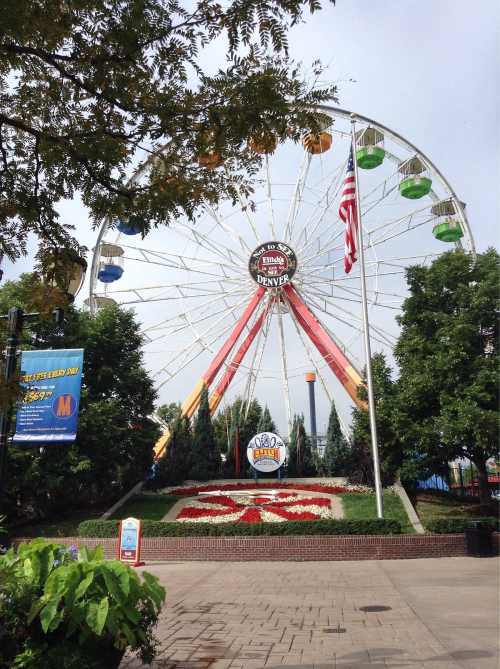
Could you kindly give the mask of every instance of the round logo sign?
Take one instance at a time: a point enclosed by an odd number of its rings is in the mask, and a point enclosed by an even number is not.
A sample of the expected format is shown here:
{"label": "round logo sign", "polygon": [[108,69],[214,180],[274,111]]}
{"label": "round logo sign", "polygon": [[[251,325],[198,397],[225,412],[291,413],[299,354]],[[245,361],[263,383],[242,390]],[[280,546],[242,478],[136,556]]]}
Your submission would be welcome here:
{"label": "round logo sign", "polygon": [[255,249],[251,255],[249,263],[249,271],[252,277],[257,284],[266,288],[278,288],[290,282],[297,268],[297,260],[294,251],[287,245],[281,242],[266,242]]}
{"label": "round logo sign", "polygon": [[268,432],[264,432],[256,435],[252,438],[248,445],[247,452],[247,456],[250,463],[255,469],[261,472],[267,473],[275,471],[284,464],[286,456],[286,446],[278,435]]}

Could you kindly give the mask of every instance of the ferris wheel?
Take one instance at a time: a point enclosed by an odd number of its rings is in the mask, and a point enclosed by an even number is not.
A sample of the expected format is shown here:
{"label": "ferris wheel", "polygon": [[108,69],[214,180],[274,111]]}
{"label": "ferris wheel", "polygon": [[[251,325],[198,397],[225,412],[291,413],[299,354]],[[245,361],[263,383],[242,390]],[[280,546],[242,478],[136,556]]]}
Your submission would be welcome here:
{"label": "ferris wheel", "polygon": [[[237,203],[225,202],[216,208],[207,205],[196,223],[182,218],[167,228],[153,230],[143,239],[130,220],[102,222],[93,254],[88,305],[92,311],[112,303],[134,308],[143,328],[146,361],[161,397],[170,402],[186,397],[181,410],[190,417],[196,411],[204,383],[209,386],[212,413],[231,391],[249,401],[261,392],[273,402],[280,401],[289,431],[293,415],[301,406],[296,397],[297,380],[310,370],[315,372],[329,402],[344,390],[355,404],[363,365],[360,269],[357,262],[348,275],[344,271],[344,225],[337,214],[350,151],[352,113],[339,108],[320,107],[330,120],[321,133],[306,135],[301,144],[290,142],[282,144],[256,137],[248,141],[251,149],[263,155],[262,168],[256,177],[251,201],[240,192]],[[407,294],[405,272],[411,265],[427,265],[444,252],[457,246],[474,255],[474,242],[462,202],[436,166],[408,140],[379,123],[356,114],[356,147],[372,349],[390,354],[398,337],[397,315]],[[222,156],[214,152],[197,157],[201,169],[225,169]],[[169,434],[158,443],[157,454],[161,454]]]}

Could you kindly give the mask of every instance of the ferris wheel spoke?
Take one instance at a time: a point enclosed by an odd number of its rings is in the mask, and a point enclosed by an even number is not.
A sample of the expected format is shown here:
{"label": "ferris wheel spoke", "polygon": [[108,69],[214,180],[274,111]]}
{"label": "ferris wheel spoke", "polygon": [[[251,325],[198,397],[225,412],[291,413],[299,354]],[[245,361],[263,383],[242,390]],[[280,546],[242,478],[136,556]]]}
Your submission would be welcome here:
{"label": "ferris wheel spoke", "polygon": [[[199,230],[187,225],[171,225],[171,231],[178,236],[187,240],[192,241],[200,247],[212,254],[223,259],[225,261],[230,260],[233,265],[238,266],[242,263],[246,264],[242,256],[231,248],[218,241],[216,244],[209,239],[206,235],[202,234]],[[188,231],[189,234],[182,232],[182,228]]]}
{"label": "ferris wheel spoke", "polygon": [[[305,294],[307,298],[321,313],[325,314],[359,332],[363,333],[362,320],[360,316],[340,305],[335,305],[336,309],[347,316],[349,320],[344,319],[332,310],[333,305],[325,300],[322,300],[308,291],[303,290],[301,294]],[[371,338],[381,344],[391,348],[396,344],[397,338],[376,324],[370,321]]]}
{"label": "ferris wheel spoke", "polygon": [[304,184],[307,179],[307,177],[311,163],[312,154],[304,150],[304,156],[299,174],[291,201],[286,223],[283,233],[283,240],[286,242],[290,240],[295,219],[300,208],[300,202],[303,194]]}
{"label": "ferris wheel spoke", "polygon": [[[390,298],[397,298],[399,304],[408,296],[397,293],[389,292],[376,288],[367,288],[367,298],[371,300],[370,295],[375,297],[375,299],[379,296]],[[340,296],[334,292],[333,284],[330,284],[328,292],[319,288],[316,283],[314,286],[314,290],[322,297],[337,299],[342,299],[342,296]],[[360,292],[353,288],[349,288],[345,286],[339,285],[338,289],[349,296],[355,298],[358,302],[360,299]]]}
{"label": "ferris wheel spoke", "polygon": [[[155,375],[157,377],[162,374],[167,374],[168,378],[156,386],[159,389],[169,382],[185,369],[203,353],[207,351],[213,353],[212,346],[233,329],[233,322],[228,325],[209,340],[208,343],[204,343],[200,337],[194,338],[192,342],[182,350],[184,356],[177,368],[171,373],[168,366],[180,356],[177,356],[173,359],[169,361],[169,365],[166,365],[159,370]],[[191,352],[197,345],[201,347],[197,353],[191,354]],[[207,333],[213,332],[212,328],[208,328]]]}
{"label": "ferris wheel spoke", "polygon": [[314,209],[309,216],[295,239],[294,244],[298,244],[302,236],[305,239],[303,245],[297,247],[297,252],[301,254],[305,253],[306,249],[317,240],[316,233],[323,222],[327,213],[339,195],[342,184],[342,176],[345,171],[347,161],[334,171],[324,192],[318,199]]}
{"label": "ferris wheel spoke", "polygon": [[272,184],[271,179],[271,175],[269,161],[269,157],[266,153],[265,157],[266,175],[266,194],[268,203],[269,213],[269,226],[272,240],[276,239],[275,220],[275,216],[273,204]]}
{"label": "ferris wheel spoke", "polygon": [[219,214],[215,209],[207,205],[205,208],[206,210],[216,223],[225,233],[230,235],[234,239],[238,242],[242,250],[247,253],[251,253],[251,249],[241,235],[237,234],[233,229]]}
{"label": "ferris wheel spoke", "polygon": [[[203,303],[183,312],[174,315],[167,319],[162,320],[160,323],[150,326],[143,331],[146,333],[167,329],[170,331],[163,335],[171,334],[170,330],[183,324],[187,323],[192,314],[199,314],[204,320],[225,311],[227,317],[231,316],[231,311],[242,306],[248,297],[248,292],[244,292],[245,298],[236,304],[227,311],[227,307],[215,313],[213,310],[213,306],[224,299],[224,295],[219,296],[213,300]],[[234,294],[237,295],[243,294],[240,292]]]}
{"label": "ferris wheel spoke", "polygon": [[290,439],[292,428],[292,419],[290,399],[289,386],[286,351],[284,335],[283,322],[281,308],[278,300],[275,305],[276,307],[278,318],[278,323],[279,339],[281,359],[281,366],[283,385],[283,389],[288,428],[288,438]]}
{"label": "ferris wheel spoke", "polygon": [[[169,254],[169,257],[163,257],[168,254],[157,252],[148,251],[143,253],[141,249],[141,256],[123,256],[124,259],[149,265],[164,267],[185,272],[193,273],[205,276],[220,278],[230,278],[229,272],[243,275],[243,269],[235,265],[230,265],[212,261],[201,261],[196,258],[192,258],[175,254]],[[220,268],[219,275],[203,267],[212,268],[215,266]]]}
{"label": "ferris wheel spoke", "polygon": [[377,247],[382,245],[391,240],[398,238],[411,232],[425,225],[428,225],[430,221],[432,221],[434,217],[430,216],[424,220],[413,225],[411,225],[411,219],[408,223],[407,227],[398,231],[388,235],[385,237],[374,240],[372,240],[369,235],[368,241],[370,247]]}
{"label": "ferris wheel spoke", "polygon": [[[243,398],[246,397],[245,420],[248,416],[251,402],[253,398],[257,380],[260,375],[264,351],[266,346],[272,314],[272,310],[268,310],[265,321],[260,331],[250,366]],[[272,301],[273,298],[271,294],[267,300]]]}
{"label": "ferris wheel spoke", "polygon": [[237,197],[241,208],[241,212],[244,212],[244,217],[247,222],[254,237],[257,243],[260,244],[261,242],[256,226],[249,213],[250,204],[244,201],[242,197],[240,189],[236,185],[235,187]]}

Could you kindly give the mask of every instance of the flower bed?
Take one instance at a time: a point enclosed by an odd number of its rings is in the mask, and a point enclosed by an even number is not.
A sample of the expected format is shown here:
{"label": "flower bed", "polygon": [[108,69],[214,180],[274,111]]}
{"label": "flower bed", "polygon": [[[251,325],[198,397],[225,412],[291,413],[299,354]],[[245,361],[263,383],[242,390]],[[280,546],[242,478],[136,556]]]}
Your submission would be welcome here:
{"label": "flower bed", "polygon": [[336,486],[328,484],[318,483],[313,484],[285,482],[257,482],[250,481],[236,483],[212,484],[170,488],[168,490],[169,494],[177,496],[194,496],[202,492],[229,491],[260,489],[271,490],[284,490],[289,489],[330,494],[347,493],[372,492],[372,489],[365,486],[357,485]]}
{"label": "flower bed", "polygon": [[335,518],[332,511],[330,498],[321,497],[303,497],[294,492],[282,492],[272,496],[256,496],[251,498],[240,495],[231,496],[222,494],[203,496],[190,501],[177,515],[176,520],[182,522],[204,522],[215,523],[236,522],[253,523],[315,520]]}

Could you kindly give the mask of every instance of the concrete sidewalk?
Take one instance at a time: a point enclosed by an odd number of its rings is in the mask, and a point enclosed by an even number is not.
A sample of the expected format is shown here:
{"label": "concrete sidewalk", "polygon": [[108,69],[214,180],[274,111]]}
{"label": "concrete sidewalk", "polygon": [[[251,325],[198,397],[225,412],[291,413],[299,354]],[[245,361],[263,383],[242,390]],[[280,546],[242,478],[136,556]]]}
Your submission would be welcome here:
{"label": "concrete sidewalk", "polygon": [[[437,559],[351,562],[278,562],[224,563],[190,562],[147,565],[147,570],[158,575],[167,589],[167,601],[157,631],[161,644],[159,656],[153,665],[155,669],[275,669],[279,667],[316,669],[496,669],[498,665],[498,558],[442,558]],[[127,657],[121,667],[135,669],[143,664]]]}

